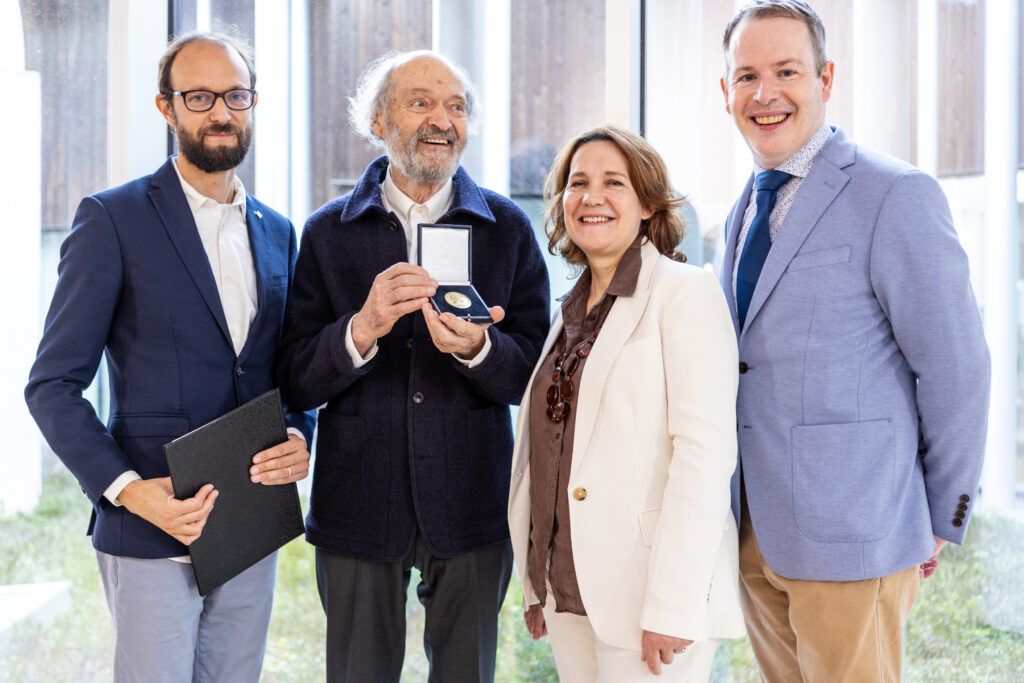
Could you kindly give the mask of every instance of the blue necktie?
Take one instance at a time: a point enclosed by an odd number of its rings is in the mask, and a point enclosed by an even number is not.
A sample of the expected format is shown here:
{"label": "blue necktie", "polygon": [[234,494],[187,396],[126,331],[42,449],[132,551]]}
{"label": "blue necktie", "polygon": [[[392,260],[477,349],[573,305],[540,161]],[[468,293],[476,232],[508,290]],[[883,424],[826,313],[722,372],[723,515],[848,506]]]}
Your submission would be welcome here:
{"label": "blue necktie", "polygon": [[739,324],[742,330],[753,293],[771,245],[769,218],[776,202],[778,189],[792,176],[788,173],[774,170],[760,172],[755,178],[756,194],[756,214],[750,226],[738,266],[736,288],[736,305]]}

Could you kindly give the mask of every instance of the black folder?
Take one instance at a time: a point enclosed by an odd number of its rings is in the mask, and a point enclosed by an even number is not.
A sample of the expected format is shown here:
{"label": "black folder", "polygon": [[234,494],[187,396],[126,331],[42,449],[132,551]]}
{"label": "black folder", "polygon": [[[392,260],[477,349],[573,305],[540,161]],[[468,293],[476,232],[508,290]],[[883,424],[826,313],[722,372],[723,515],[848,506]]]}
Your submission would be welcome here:
{"label": "black folder", "polygon": [[164,452],[169,468],[175,496],[180,499],[191,497],[205,484],[212,483],[219,493],[201,535],[188,547],[200,595],[205,595],[278,549],[304,531],[297,488],[295,483],[269,486],[251,482],[249,471],[255,453],[286,441],[287,434],[279,391],[275,389],[164,445]]}

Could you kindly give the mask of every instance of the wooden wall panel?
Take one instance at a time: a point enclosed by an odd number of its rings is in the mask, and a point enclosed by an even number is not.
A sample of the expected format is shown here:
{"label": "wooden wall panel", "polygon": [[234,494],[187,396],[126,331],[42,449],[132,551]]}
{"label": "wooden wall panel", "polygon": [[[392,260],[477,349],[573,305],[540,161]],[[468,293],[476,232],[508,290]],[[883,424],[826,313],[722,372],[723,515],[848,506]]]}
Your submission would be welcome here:
{"label": "wooden wall panel", "polygon": [[26,69],[40,73],[42,96],[42,230],[69,230],[76,209],[81,198],[104,188],[107,182],[107,44],[108,0],[21,0],[21,7],[25,37]]}
{"label": "wooden wall panel", "polygon": [[984,173],[984,148],[985,0],[939,0],[938,73],[939,94],[938,131],[938,176],[954,176]]}
{"label": "wooden wall panel", "polygon": [[[513,0],[511,4],[511,187],[513,195],[538,195],[555,151],[567,138],[585,127],[598,125],[605,122],[605,2],[590,0],[566,0],[562,2],[549,2],[545,0]],[[624,26],[622,40],[629,40],[629,28]]]}
{"label": "wooden wall panel", "polygon": [[347,119],[347,97],[353,93],[359,76],[372,60],[391,50],[430,49],[432,41],[432,9],[430,0],[378,0],[372,3],[355,0],[313,0],[309,7],[310,44],[311,50],[310,121],[313,183],[313,206],[318,206],[345,191],[359,178],[368,163],[380,153],[377,149],[354,133]]}

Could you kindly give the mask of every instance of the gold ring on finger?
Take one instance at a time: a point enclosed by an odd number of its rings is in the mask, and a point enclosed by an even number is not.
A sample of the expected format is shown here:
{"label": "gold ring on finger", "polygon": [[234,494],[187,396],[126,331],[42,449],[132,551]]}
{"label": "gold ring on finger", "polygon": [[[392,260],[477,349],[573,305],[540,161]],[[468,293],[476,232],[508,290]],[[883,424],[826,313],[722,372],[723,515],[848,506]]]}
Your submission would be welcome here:
{"label": "gold ring on finger", "polygon": [[292,468],[289,466],[287,469],[288,474],[288,478],[291,478],[292,474]]}

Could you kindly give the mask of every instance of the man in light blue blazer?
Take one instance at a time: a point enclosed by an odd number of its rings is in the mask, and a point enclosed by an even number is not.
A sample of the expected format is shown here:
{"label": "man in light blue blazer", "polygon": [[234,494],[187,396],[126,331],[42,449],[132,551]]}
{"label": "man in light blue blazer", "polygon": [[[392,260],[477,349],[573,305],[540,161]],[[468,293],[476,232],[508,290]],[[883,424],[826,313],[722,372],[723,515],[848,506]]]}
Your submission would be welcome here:
{"label": "man in light blue blazer", "polygon": [[734,509],[740,522],[740,582],[750,640],[765,679],[771,681],[898,681],[902,655],[902,631],[921,578],[936,570],[938,553],[947,542],[962,543],[982,467],[990,378],[989,358],[968,271],[944,195],[934,179],[907,164],[859,146],[824,121],[833,82],[833,64],[824,58],[824,28],[812,8],[800,0],[758,0],[740,10],[724,34],[726,107],[753,153],[755,170],[728,218],[721,280],[734,315],[739,345],[738,435],[740,466],[734,481]]}
{"label": "man in light blue blazer", "polygon": [[[114,681],[179,681],[256,682],[259,678],[269,624],[277,557],[273,554],[203,597],[198,594],[186,546],[200,536],[217,494],[209,483],[185,501],[174,498],[161,445],[272,389],[287,294],[297,253],[295,232],[289,221],[247,193],[235,173],[251,142],[255,77],[245,45],[218,34],[190,34],[171,43],[161,61],[157,106],[178,137],[179,155],[166,161],[155,173],[84,199],[61,251],[59,278],[25,396],[31,411],[51,447],[77,479],[94,508],[90,528],[115,632]],[[266,485],[290,483],[307,475],[313,415],[288,410],[289,440],[256,455],[250,479]],[[110,377],[110,419],[103,424],[81,391],[91,383],[104,353]]]}

